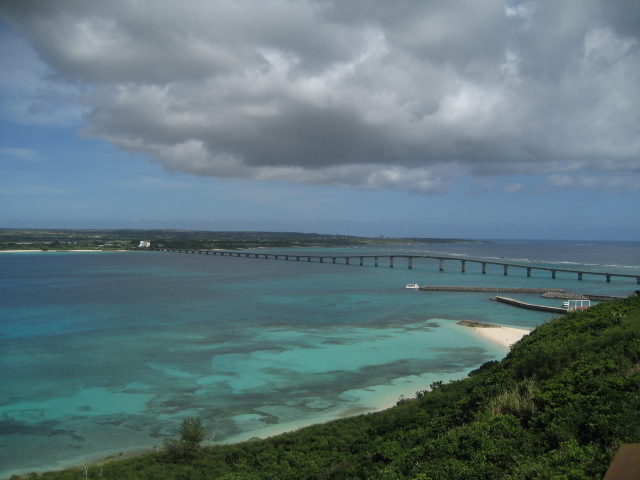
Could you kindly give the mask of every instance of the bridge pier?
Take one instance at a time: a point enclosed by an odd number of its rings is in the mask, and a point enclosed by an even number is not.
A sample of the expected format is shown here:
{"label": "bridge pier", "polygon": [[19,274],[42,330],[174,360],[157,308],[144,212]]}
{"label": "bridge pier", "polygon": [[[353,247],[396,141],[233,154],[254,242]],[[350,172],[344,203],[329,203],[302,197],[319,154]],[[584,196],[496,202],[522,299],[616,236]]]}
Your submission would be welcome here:
{"label": "bridge pier", "polygon": [[440,258],[442,259],[438,259],[440,260],[439,271],[444,271],[444,259]]}
{"label": "bridge pier", "polygon": [[466,260],[461,260],[461,272],[464,273],[466,272]]}
{"label": "bridge pier", "polygon": [[300,256],[296,256],[296,261],[300,261]]}
{"label": "bridge pier", "polygon": [[394,266],[394,258],[396,257],[391,256],[389,257],[390,261],[390,268],[393,268]]}
{"label": "bridge pier", "polygon": [[408,269],[412,269],[413,267],[412,263],[413,259],[414,258],[410,257],[408,259]]}
{"label": "bridge pier", "polygon": [[527,267],[527,277],[530,277],[531,275],[532,268],[531,267]]}
{"label": "bridge pier", "polygon": [[611,279],[611,275],[609,274],[604,275],[606,276],[606,282],[609,283],[610,283]]}
{"label": "bridge pier", "polygon": [[345,257],[345,258],[346,263],[344,264],[349,265],[350,263],[350,257]]}
{"label": "bridge pier", "polygon": [[578,280],[582,280],[582,276],[583,276],[582,272],[578,272]]}
{"label": "bridge pier", "polygon": [[507,276],[508,274],[508,266],[506,265],[504,265],[504,275]]}
{"label": "bridge pier", "polygon": [[552,277],[550,278],[555,279],[556,277],[556,270],[551,270],[551,273]]}
{"label": "bridge pier", "polygon": [[486,274],[486,262],[482,262],[482,274]]}
{"label": "bridge pier", "polygon": [[335,264],[336,262],[336,257],[332,257],[332,263]]}
{"label": "bridge pier", "polygon": [[378,257],[374,257],[375,265],[375,267],[378,267]]}

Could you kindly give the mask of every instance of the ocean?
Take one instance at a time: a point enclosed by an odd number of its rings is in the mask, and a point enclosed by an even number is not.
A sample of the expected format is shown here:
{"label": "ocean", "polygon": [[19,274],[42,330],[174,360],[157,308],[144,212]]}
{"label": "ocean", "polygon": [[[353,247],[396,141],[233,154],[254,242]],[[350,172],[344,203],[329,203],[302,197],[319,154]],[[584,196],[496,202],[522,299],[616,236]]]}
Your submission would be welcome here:
{"label": "ocean", "polygon": [[[506,277],[501,267],[489,265],[484,275],[479,264],[468,263],[464,274],[458,261],[447,261],[442,272],[437,260],[417,259],[409,270],[405,259],[397,258],[393,269],[383,257],[376,268],[371,260],[342,264],[152,252],[42,253],[0,253],[0,477],[59,468],[160,447],[164,437],[175,436],[182,417],[201,416],[209,434],[206,443],[223,443],[265,436],[344,416],[373,411],[393,405],[402,396],[411,397],[434,382],[461,378],[486,361],[502,358],[508,350],[479,338],[456,322],[465,318],[531,330],[553,316],[489,301],[488,293],[423,292],[405,289],[405,284],[501,287],[560,288],[575,293],[627,296],[640,288],[635,279],[614,277],[609,284],[601,276],[558,273],[554,280],[548,272],[511,269]],[[640,275],[640,242],[493,241],[486,243],[378,246],[305,250],[259,250],[265,252],[330,255],[436,254],[558,268]],[[561,301],[543,299],[531,294],[508,295],[528,302],[560,306]]]}

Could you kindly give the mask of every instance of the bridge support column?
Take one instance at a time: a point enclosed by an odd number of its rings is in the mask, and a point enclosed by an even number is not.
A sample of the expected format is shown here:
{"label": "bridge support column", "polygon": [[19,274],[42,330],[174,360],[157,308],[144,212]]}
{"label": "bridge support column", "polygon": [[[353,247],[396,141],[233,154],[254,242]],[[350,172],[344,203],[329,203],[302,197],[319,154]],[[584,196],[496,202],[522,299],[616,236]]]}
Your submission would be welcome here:
{"label": "bridge support column", "polygon": [[408,269],[412,269],[413,268],[412,263],[413,259],[414,258],[410,257],[408,259]]}
{"label": "bridge support column", "polygon": [[504,265],[504,275],[507,276],[508,274],[508,266],[506,265]]}
{"label": "bridge support column", "polygon": [[609,283],[610,283],[611,279],[611,275],[607,274],[606,275],[606,282]]}
{"label": "bridge support column", "polygon": [[296,261],[300,261],[300,256],[296,256]]}
{"label": "bridge support column", "polygon": [[377,268],[378,264],[378,257],[374,257],[375,265]]}
{"label": "bridge support column", "polygon": [[486,262],[483,262],[482,265],[482,274],[486,274]]}
{"label": "bridge support column", "polygon": [[465,273],[466,269],[466,262],[465,260],[461,260],[461,272],[464,273]]}
{"label": "bridge support column", "polygon": [[311,262],[311,258],[309,255],[307,258],[308,263],[309,262]]}
{"label": "bridge support column", "polygon": [[637,284],[640,284],[640,276],[638,277],[636,277]]}
{"label": "bridge support column", "polygon": [[578,272],[578,280],[582,280],[582,276],[583,276],[582,272]]}
{"label": "bridge support column", "polygon": [[532,270],[529,266],[527,269],[527,277],[530,277],[531,276],[531,272]]}
{"label": "bridge support column", "polygon": [[336,257],[332,257],[332,263],[335,264],[336,262]]}
{"label": "bridge support column", "polygon": [[359,257],[360,259],[360,266],[363,266],[364,264],[364,257]]}
{"label": "bridge support column", "polygon": [[390,268],[393,268],[394,266],[394,257],[392,256],[389,257],[390,261]]}
{"label": "bridge support column", "polygon": [[345,257],[346,265],[349,265],[350,263],[350,257]]}
{"label": "bridge support column", "polygon": [[556,277],[556,270],[551,270],[552,279],[555,279]]}
{"label": "bridge support column", "polygon": [[319,257],[320,263],[324,263],[324,257]]}
{"label": "bridge support column", "polygon": [[444,259],[440,259],[439,270],[440,271],[444,271]]}

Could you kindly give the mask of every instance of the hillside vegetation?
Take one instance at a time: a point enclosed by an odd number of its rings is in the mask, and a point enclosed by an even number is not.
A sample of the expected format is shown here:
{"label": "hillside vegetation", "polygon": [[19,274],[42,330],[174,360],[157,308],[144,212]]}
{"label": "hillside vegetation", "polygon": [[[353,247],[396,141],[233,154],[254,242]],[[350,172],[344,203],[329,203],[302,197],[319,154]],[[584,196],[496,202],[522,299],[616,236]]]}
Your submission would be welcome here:
{"label": "hillside vegetation", "polygon": [[174,448],[133,458],[96,465],[87,468],[48,473],[36,477],[46,479],[102,478],[107,479],[395,479],[591,479],[602,478],[620,444],[640,442],[640,296],[633,296],[627,299],[595,306],[585,311],[572,313],[541,325],[516,345],[504,360],[485,363],[464,380],[442,385],[434,384],[431,392],[417,392],[415,399],[400,401],[397,406],[388,410],[318,425],[268,439],[222,446],[178,449]]}

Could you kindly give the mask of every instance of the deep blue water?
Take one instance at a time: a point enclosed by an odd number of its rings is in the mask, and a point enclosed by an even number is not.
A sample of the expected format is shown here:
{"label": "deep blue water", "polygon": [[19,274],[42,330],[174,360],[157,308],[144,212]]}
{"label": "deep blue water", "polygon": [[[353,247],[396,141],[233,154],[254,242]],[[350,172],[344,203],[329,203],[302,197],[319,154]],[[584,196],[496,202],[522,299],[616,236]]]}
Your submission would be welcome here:
{"label": "deep blue water", "polygon": [[[412,271],[398,258],[393,269],[381,258],[379,266],[341,265],[154,252],[88,253],[0,253],[0,476],[52,468],[160,445],[165,435],[174,435],[182,417],[201,415],[215,442],[238,440],[390,405],[402,395],[411,396],[434,381],[460,378],[485,361],[504,356],[505,350],[481,341],[454,321],[467,318],[529,329],[549,319],[549,314],[522,310],[488,301],[489,294],[431,293],[406,290],[404,284],[553,287],[575,292],[626,296],[639,288],[634,279],[616,279],[607,284],[602,277],[561,274],[553,281],[547,272],[534,272],[531,278],[517,268],[504,277],[501,267],[490,267],[484,276],[478,264],[468,264],[466,273],[460,273],[460,262],[447,262],[443,273],[435,260],[415,260]],[[461,258],[508,259],[516,263],[640,275],[640,242],[589,242],[497,241],[484,244],[449,244],[314,250],[325,254],[413,253],[457,255]],[[558,304],[532,295],[517,296],[533,303]]]}

